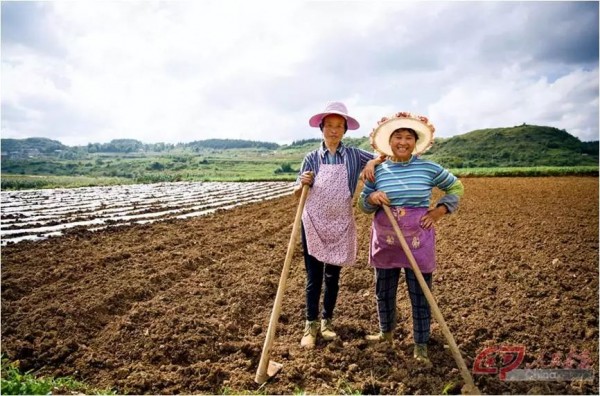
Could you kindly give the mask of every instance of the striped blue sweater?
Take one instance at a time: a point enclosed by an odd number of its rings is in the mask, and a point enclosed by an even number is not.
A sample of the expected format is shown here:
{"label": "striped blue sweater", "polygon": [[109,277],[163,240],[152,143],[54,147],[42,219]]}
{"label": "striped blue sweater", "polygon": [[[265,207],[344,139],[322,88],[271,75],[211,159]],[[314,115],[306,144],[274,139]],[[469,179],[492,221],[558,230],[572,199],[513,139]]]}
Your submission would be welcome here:
{"label": "striped blue sweater", "polygon": [[376,180],[374,184],[366,180],[359,199],[359,206],[365,213],[374,213],[379,207],[368,204],[367,199],[370,194],[377,190],[385,192],[390,201],[391,206],[414,207],[429,207],[433,187],[438,187],[447,194],[439,200],[438,205],[443,204],[448,208],[449,212],[453,212],[458,205],[459,197],[463,195],[464,190],[461,182],[447,170],[437,163],[413,156],[410,161],[403,163],[398,163],[388,160],[375,168],[375,174]]}

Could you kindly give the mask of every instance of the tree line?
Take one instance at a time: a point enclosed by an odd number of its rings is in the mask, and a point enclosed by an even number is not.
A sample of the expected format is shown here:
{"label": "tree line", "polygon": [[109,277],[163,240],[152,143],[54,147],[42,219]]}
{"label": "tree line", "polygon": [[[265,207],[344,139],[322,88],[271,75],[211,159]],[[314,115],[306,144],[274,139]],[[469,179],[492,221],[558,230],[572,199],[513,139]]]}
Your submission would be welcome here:
{"label": "tree line", "polygon": [[[473,131],[448,138],[438,138],[430,151],[424,154],[423,158],[430,159],[450,168],[537,166],[582,166],[598,164],[598,141],[585,142],[563,130],[552,127],[523,124],[515,127],[485,129]],[[243,150],[247,149],[271,151],[282,149],[301,156],[319,146],[320,138],[297,140],[288,145],[281,146],[275,143],[235,139],[211,139],[194,141],[187,143],[146,143],[133,139],[114,139],[107,143],[90,143],[86,146],[68,147],[57,141],[44,138],[29,138],[27,139],[2,139],[2,149],[3,169],[5,160],[26,160],[38,157],[53,157],[59,159],[72,160],[84,158],[89,154],[100,153],[126,154],[145,153],[166,153],[181,151],[201,155],[209,155],[213,152],[225,150]],[[359,147],[372,152],[368,137],[357,138],[345,137],[345,145]],[[282,167],[281,172],[290,171]]]}
{"label": "tree line", "polygon": [[156,153],[167,152],[180,149],[186,149],[196,152],[208,149],[216,150],[239,149],[257,149],[274,150],[280,147],[277,143],[234,139],[211,139],[195,141],[187,143],[146,143],[133,139],[114,139],[106,143],[89,143],[84,146],[67,146],[58,141],[45,138],[27,138],[25,139],[1,139],[2,155],[9,158],[27,156],[31,157],[42,156],[55,156],[61,158],[70,158],[69,154],[96,153],[135,153],[152,152]]}

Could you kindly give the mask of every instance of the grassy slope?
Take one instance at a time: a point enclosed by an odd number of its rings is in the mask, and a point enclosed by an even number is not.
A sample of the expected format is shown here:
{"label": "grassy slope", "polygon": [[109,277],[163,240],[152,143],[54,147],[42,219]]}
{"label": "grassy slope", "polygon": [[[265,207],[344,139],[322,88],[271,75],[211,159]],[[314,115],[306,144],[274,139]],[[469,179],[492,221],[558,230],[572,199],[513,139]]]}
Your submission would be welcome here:
{"label": "grassy slope", "polygon": [[524,125],[507,128],[481,129],[447,139],[438,139],[433,147],[424,157],[432,159],[450,168],[475,167],[511,167],[518,166],[522,167],[543,166],[598,166],[598,144],[583,144],[579,139],[569,134],[565,131],[550,127]]}
{"label": "grassy slope", "polygon": [[[296,143],[271,150],[266,148],[218,149],[181,148],[165,153],[104,153],[86,154],[75,159],[61,159],[57,157],[43,157],[23,159],[2,159],[2,189],[44,188],[53,187],[73,187],[93,185],[179,181],[238,181],[261,180],[294,180],[304,155],[318,146],[319,140],[313,139]],[[515,127],[477,130],[447,139],[436,139],[436,145],[422,157],[437,162],[463,176],[519,176],[585,174],[598,176],[598,142],[583,142],[566,132],[555,128],[525,125]],[[370,150],[368,138],[344,138],[348,145]]]}

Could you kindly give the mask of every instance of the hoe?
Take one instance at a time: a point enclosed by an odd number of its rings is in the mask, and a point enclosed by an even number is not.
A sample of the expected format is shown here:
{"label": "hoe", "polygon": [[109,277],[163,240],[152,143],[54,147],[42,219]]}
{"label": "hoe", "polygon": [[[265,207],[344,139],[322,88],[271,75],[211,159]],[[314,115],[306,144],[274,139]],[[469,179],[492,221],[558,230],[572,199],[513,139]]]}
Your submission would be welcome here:
{"label": "hoe", "polygon": [[460,352],[452,334],[446,324],[433,295],[429,289],[412,253],[389,207],[384,204],[383,208],[389,220],[393,227],[395,232],[406,255],[421,287],[431,308],[433,315],[439,324],[443,334],[447,341],[465,383],[461,390],[462,394],[482,394],[474,384],[473,380]]}
{"label": "hoe", "polygon": [[308,186],[304,184],[302,191],[299,204],[297,209],[284,263],[270,320],[259,364],[255,378],[255,383],[262,384],[275,375],[282,368],[282,364],[269,360],[270,352],[275,335],[277,323],[281,312],[281,305],[285,289],[297,237],[300,226],[301,218],[306,199],[308,195]]}

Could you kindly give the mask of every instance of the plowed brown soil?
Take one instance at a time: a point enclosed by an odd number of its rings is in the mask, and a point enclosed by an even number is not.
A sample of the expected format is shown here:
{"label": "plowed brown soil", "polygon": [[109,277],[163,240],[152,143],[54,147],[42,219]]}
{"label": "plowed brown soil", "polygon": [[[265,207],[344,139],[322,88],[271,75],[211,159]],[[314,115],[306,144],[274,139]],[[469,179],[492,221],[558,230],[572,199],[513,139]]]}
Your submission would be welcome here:
{"label": "plowed brown soil", "polygon": [[[434,321],[430,351],[433,369],[416,366],[412,358],[411,321],[406,286],[401,283],[398,302],[400,321],[394,347],[367,345],[363,336],[378,329],[372,269],[367,266],[368,237],[371,217],[356,211],[359,234],[359,266],[343,270],[335,322],[340,340],[328,344],[321,340],[313,352],[300,349],[304,315],[304,270],[300,243],[296,247],[271,358],[283,364],[282,372],[260,389],[254,380],[298,202],[290,196],[197,218],[89,232],[79,229],[61,237],[39,242],[24,242],[2,248],[2,351],[11,359],[20,361],[22,370],[35,370],[39,374],[74,377],[101,388],[111,387],[119,393],[154,394],[260,392],[270,394],[312,393],[317,394],[360,393],[364,394],[441,393],[446,385],[450,392],[459,392],[463,382],[438,326]],[[464,179],[466,194],[457,214],[444,218],[438,225],[438,268],[434,276],[433,294],[471,370],[476,355],[486,346],[525,345],[526,353],[521,369],[528,363],[538,368],[550,367],[552,355],[566,357],[570,350],[590,355],[595,381],[505,382],[496,375],[473,375],[476,384],[483,393],[569,393],[598,394],[598,178],[559,178],[494,178]]]}

